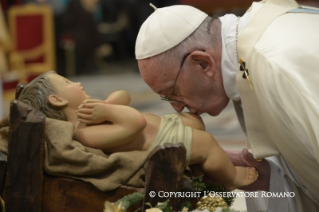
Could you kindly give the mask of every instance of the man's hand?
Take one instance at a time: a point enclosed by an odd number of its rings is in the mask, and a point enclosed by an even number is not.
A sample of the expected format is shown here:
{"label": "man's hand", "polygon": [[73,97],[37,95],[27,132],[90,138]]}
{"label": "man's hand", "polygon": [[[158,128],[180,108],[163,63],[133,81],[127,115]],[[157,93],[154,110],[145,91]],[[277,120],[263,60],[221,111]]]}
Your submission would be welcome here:
{"label": "man's hand", "polygon": [[78,120],[83,123],[88,124],[98,124],[103,122],[106,121],[105,114],[105,102],[100,100],[85,100],[79,107],[77,113]]}
{"label": "man's hand", "polygon": [[240,188],[241,189],[247,191],[256,191],[258,190],[269,191],[270,177],[270,167],[269,163],[265,160],[263,158],[263,160],[259,162],[255,159],[254,159],[252,154],[248,152],[249,151],[245,148],[241,151],[243,152],[230,151],[226,151],[227,154],[235,166],[255,167],[258,172],[258,179],[253,183],[247,186]]}

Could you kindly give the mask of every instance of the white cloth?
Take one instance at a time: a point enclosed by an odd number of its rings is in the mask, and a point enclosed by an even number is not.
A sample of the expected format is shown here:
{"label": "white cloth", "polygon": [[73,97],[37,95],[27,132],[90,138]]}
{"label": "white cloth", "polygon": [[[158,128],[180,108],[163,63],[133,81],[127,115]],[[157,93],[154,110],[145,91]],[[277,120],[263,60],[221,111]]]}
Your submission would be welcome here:
{"label": "white cloth", "polygon": [[[280,167],[276,158],[277,157],[270,157],[266,159],[269,163],[271,168],[270,186],[269,190],[273,193],[288,192],[293,192],[293,189],[291,185],[292,182],[290,181],[288,177],[285,173]],[[295,202],[293,198],[281,198],[271,197],[273,198],[269,198],[268,210],[269,212],[273,211],[288,212],[297,212]]]}
{"label": "white cloth", "polygon": [[[236,46],[236,27],[237,17],[232,14],[227,14],[219,18],[222,24],[221,32],[222,44],[222,56],[221,67],[223,79],[223,82],[227,96],[232,100],[236,101],[240,100],[238,89],[236,85],[236,72],[238,65],[237,61]],[[239,34],[242,29],[246,26],[249,20],[250,13],[246,13],[240,20],[240,25]]]}
{"label": "white cloth", "polygon": [[[247,80],[241,77],[242,73],[238,70],[237,81],[242,101],[245,117],[245,121],[249,120],[263,126],[260,132],[253,132],[267,135],[268,142],[273,143],[285,160],[278,158],[278,162],[291,181],[299,182],[302,188],[308,190],[302,193],[295,183],[291,184],[296,195],[296,211],[314,211],[319,208],[308,196],[312,197],[315,201],[319,200],[318,194],[319,188],[318,180],[319,172],[319,134],[318,130],[319,122],[319,98],[317,94],[319,83],[319,40],[318,33],[319,15],[301,14],[289,14],[285,12],[298,7],[295,1],[289,0],[268,0],[258,13],[252,19],[239,37],[238,50],[240,55],[246,63],[246,67],[249,71],[249,75],[255,91],[250,90]],[[252,109],[260,111],[257,117],[249,115]],[[252,100],[256,98],[256,104],[247,104],[247,100]],[[261,153],[268,154],[262,149],[256,149]],[[290,174],[286,161],[294,175]]]}
{"label": "white cloth", "polygon": [[[237,17],[233,14],[227,14],[219,18],[222,24],[221,30],[222,46],[222,56],[221,67],[223,79],[223,82],[227,96],[232,100],[236,101],[240,100],[240,96],[236,84],[236,71],[238,68],[238,64],[236,51],[236,27]],[[249,22],[252,15],[258,11],[262,5],[262,3],[258,3],[254,2],[252,6],[252,10],[246,13],[240,18],[238,28],[238,36]]]}
{"label": "white cloth", "polygon": [[[319,66],[319,37],[318,39],[319,30],[315,28],[315,23],[319,24],[319,15],[312,15],[286,14],[277,19],[269,26],[255,46],[252,58],[248,67],[261,113],[263,124],[271,140],[276,146],[280,153],[284,157],[299,181],[316,197],[319,190],[319,185],[314,181],[318,181],[319,169],[319,96],[317,95],[319,78],[319,72],[317,71]],[[285,30],[282,30],[282,26],[285,26]],[[297,24],[298,30],[295,29]]]}
{"label": "white cloth", "polygon": [[[236,27],[237,17],[232,14],[228,14],[220,18],[222,25],[221,33],[222,41],[222,60],[221,65],[224,85],[227,96],[232,100],[239,101],[240,97],[236,83],[236,72],[238,68],[238,65],[236,49]],[[259,193],[258,198],[250,197],[252,198],[246,198],[247,210],[250,211],[274,211],[289,212],[287,211],[295,212],[295,203],[292,198],[272,198],[262,197],[261,193]],[[270,192],[290,192],[292,189],[289,178],[280,167],[275,156],[267,158],[271,168],[270,187]],[[244,14],[240,19],[238,27],[238,36],[249,22],[251,17],[262,7],[263,3],[258,3],[254,2],[250,11]]]}
{"label": "white cloth", "polygon": [[[236,72],[238,65],[237,61],[236,46],[236,27],[237,17],[232,14],[227,14],[219,18],[222,24],[221,32],[222,44],[222,54],[221,67],[224,87],[227,95],[232,100],[236,101],[240,100],[239,92],[236,85]],[[242,20],[240,26],[246,25],[247,24],[246,20],[244,23]],[[246,17],[250,15],[245,14]]]}

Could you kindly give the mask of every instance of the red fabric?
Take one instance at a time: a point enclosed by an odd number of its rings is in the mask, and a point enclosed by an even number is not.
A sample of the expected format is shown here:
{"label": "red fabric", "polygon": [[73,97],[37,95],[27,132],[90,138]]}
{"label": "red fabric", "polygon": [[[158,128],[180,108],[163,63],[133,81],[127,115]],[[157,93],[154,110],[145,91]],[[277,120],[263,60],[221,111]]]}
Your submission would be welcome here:
{"label": "red fabric", "polygon": [[[29,16],[23,15],[25,16],[17,16],[16,19],[16,49],[19,50],[27,50],[31,49],[40,45],[44,42],[44,38],[43,31],[44,23],[43,16],[41,15],[27,15]],[[26,61],[26,63],[38,63],[44,62],[44,58],[45,57],[41,56],[40,57],[35,59]]]}
{"label": "red fabric", "polygon": [[17,85],[18,84],[18,80],[13,80],[15,81],[3,82],[2,83],[3,91],[14,89]]}

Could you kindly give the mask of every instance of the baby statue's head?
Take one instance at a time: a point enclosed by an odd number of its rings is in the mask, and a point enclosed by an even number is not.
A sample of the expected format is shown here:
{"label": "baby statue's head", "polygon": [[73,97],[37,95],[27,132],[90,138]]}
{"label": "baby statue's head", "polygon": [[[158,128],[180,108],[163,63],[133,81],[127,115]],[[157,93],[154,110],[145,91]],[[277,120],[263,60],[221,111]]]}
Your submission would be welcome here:
{"label": "baby statue's head", "polygon": [[79,105],[86,99],[90,98],[85,92],[81,84],[82,83],[75,83],[57,74],[53,71],[49,71],[40,75],[25,86],[18,98],[21,101],[29,105],[42,112],[46,117],[61,120],[67,121],[66,109],[71,109],[76,110]]}

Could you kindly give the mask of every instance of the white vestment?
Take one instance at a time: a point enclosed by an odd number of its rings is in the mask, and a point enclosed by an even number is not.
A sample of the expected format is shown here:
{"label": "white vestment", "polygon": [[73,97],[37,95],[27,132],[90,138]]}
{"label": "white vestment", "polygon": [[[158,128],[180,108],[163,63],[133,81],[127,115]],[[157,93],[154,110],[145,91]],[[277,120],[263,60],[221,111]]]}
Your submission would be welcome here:
{"label": "white vestment", "polygon": [[[236,84],[236,71],[238,66],[236,51],[237,23],[237,17],[232,14],[227,14],[219,18],[222,23],[221,38],[222,36],[222,60],[221,64],[224,84],[226,93],[229,98],[234,101],[234,105],[240,122],[243,129],[246,135],[246,130],[241,105],[239,101],[240,99],[239,93]],[[247,210],[250,212],[261,211],[265,211],[296,212],[294,200],[288,197],[282,198],[271,198],[265,197],[262,192],[258,192],[258,197],[246,197]],[[281,170],[275,157],[268,157],[267,159],[271,167],[270,188],[269,188],[271,192],[291,192],[292,188],[291,183],[286,174]],[[240,34],[250,21],[251,16],[254,16],[263,5],[264,3],[254,2],[250,9],[239,19],[238,26],[238,34]]]}
{"label": "white vestment", "polygon": [[298,7],[294,0],[268,0],[257,13],[252,16],[250,22],[239,36],[238,43],[238,56],[244,60],[253,88],[252,92],[247,79],[243,78],[243,72],[238,69],[236,82],[238,87],[242,103],[249,147],[255,158],[263,158],[276,155],[280,166],[289,179],[291,185],[296,195],[296,211],[319,211],[319,206],[314,203],[319,201],[319,97],[318,93],[319,87],[319,14],[287,13],[287,12]]}

